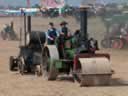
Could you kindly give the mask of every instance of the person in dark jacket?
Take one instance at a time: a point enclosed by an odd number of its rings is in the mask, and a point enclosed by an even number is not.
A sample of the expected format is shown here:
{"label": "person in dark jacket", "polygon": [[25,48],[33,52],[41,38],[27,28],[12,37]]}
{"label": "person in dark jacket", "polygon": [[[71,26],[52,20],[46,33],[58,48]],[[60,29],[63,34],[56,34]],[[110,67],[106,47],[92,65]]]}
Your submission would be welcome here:
{"label": "person in dark jacket", "polygon": [[54,28],[54,23],[50,22],[49,24],[50,28],[48,30],[47,34],[48,40],[48,44],[54,44],[55,42],[55,40],[57,36],[57,31],[55,27]]}
{"label": "person in dark jacket", "polygon": [[68,23],[64,21],[60,23],[61,28],[60,31],[60,36],[64,36],[64,38],[67,38],[69,34],[69,30],[67,26],[66,26]]}
{"label": "person in dark jacket", "polygon": [[60,24],[59,37],[59,41],[62,45],[63,44],[66,42],[64,41],[70,38],[69,31],[68,27],[67,26],[68,23],[65,21],[61,22]]}
{"label": "person in dark jacket", "polygon": [[64,57],[64,52],[65,44],[66,40],[68,40],[70,36],[69,35],[69,30],[67,26],[66,26],[68,23],[64,21],[60,23],[59,37],[58,40],[58,49],[60,53],[59,54],[60,58],[64,58],[65,56]]}

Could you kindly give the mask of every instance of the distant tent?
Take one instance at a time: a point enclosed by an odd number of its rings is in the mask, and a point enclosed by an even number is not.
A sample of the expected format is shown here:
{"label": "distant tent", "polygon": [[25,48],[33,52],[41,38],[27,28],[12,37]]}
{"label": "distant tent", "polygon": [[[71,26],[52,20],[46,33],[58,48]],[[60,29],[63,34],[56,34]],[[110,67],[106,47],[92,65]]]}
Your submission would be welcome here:
{"label": "distant tent", "polygon": [[96,0],[66,0],[66,3],[69,5],[78,7],[82,4],[94,4]]}
{"label": "distant tent", "polygon": [[42,0],[42,4],[44,7],[51,8],[61,8],[65,5],[65,1],[63,0]]}
{"label": "distant tent", "polygon": [[70,6],[75,6],[79,7],[81,3],[82,4],[89,4],[87,3],[95,4],[93,3],[104,4],[105,5],[111,3],[119,3],[117,4],[126,3],[124,4],[128,3],[128,0],[65,0],[67,4],[72,5]]}
{"label": "distant tent", "polygon": [[103,4],[109,4],[114,3],[119,4],[124,3],[128,3],[128,0],[96,0],[96,3]]}

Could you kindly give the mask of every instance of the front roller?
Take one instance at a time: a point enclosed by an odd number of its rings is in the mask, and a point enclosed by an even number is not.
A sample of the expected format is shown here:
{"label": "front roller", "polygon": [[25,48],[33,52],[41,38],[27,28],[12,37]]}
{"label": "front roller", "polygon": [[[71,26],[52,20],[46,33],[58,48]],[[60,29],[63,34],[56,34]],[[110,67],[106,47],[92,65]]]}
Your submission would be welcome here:
{"label": "front roller", "polygon": [[77,75],[80,81],[80,85],[83,86],[98,86],[109,85],[110,83],[110,81],[112,74],[111,66],[109,65],[111,65],[109,59],[105,57],[88,57],[90,58],[84,57],[86,58],[80,58],[78,59],[80,66],[79,64],[79,69],[77,71]]}
{"label": "front roller", "polygon": [[58,60],[59,60],[59,56],[58,51],[55,45],[49,45],[45,47],[43,53],[43,77],[48,80],[56,80],[58,73],[58,71],[55,66],[55,62],[53,61]]}

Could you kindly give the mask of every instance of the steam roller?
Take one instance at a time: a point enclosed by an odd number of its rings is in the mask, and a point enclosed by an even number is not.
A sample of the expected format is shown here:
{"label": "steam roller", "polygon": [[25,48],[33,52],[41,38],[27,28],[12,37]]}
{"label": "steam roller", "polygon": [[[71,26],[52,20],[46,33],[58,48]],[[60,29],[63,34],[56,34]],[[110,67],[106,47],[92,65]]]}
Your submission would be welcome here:
{"label": "steam roller", "polygon": [[46,39],[46,37],[45,32],[40,31],[36,30],[38,31],[31,31],[31,16],[26,16],[26,14],[24,14],[24,33],[20,33],[20,41],[19,52],[18,56],[10,56],[10,61],[9,63],[10,71],[16,71],[18,70],[20,74],[24,75],[26,73],[33,73],[37,75],[37,76],[41,76],[42,74],[42,53],[43,49]]}
{"label": "steam roller", "polygon": [[111,80],[112,72],[110,59],[110,55],[106,53],[103,53],[95,52],[99,50],[98,45],[98,41],[93,38],[89,38],[87,31],[87,13],[88,7],[84,6],[80,8],[81,22],[81,26],[80,30],[77,30],[74,35],[64,39],[61,37],[57,38],[56,42],[52,45],[48,45],[44,46],[43,55],[43,77],[47,79],[48,80],[56,80],[58,75],[65,74],[69,75],[72,74],[73,78],[80,83],[81,86],[92,86],[109,85]]}
{"label": "steam roller", "polygon": [[[106,53],[97,53],[98,49],[99,51],[98,45],[98,41],[93,38],[89,38],[87,31],[88,24],[87,20],[88,7],[84,6],[83,5],[80,9],[80,14],[81,18],[80,29],[75,32],[73,36],[66,37],[66,39],[61,36],[57,38],[55,44],[51,45],[44,44],[46,43],[46,35],[44,32],[36,31],[31,31],[31,16],[26,16],[24,13],[24,32],[23,37],[21,32],[20,37],[20,51],[18,55],[19,56],[10,56],[10,63],[9,61],[10,70],[13,71],[17,70],[23,75],[27,72],[35,73],[35,74],[39,76],[43,75],[43,77],[47,80],[56,80],[59,75],[64,74],[68,75],[72,74],[72,76],[75,80],[79,82],[81,86],[94,86],[99,85],[97,86],[104,85],[109,85],[111,79],[112,73],[111,65],[110,60],[110,55]],[[28,22],[27,24],[25,23]]]}

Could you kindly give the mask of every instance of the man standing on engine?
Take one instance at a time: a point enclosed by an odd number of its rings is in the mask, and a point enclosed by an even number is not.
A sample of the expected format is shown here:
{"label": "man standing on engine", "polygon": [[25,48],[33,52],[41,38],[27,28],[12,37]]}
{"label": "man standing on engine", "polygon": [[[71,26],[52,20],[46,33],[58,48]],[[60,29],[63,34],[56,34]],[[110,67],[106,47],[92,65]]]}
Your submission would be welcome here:
{"label": "man standing on engine", "polygon": [[64,38],[65,39],[69,37],[69,30],[67,26],[66,26],[68,23],[64,21],[60,23],[61,28],[60,32],[60,36],[63,36]]}
{"label": "man standing on engine", "polygon": [[58,34],[57,35],[57,31],[55,27],[54,28],[54,23],[52,22],[49,23],[50,28],[48,30],[47,34],[48,40],[48,44],[54,44],[55,42],[55,40]]}
{"label": "man standing on engine", "polygon": [[60,23],[60,27],[61,27],[59,31],[58,46],[59,44],[58,49],[60,53],[59,56],[60,54],[60,58],[64,58],[65,57],[63,53],[64,53],[64,49],[66,46],[65,47],[66,40],[68,40],[70,36],[69,35],[69,30],[67,26],[66,27],[67,23],[67,22],[64,21]]}

